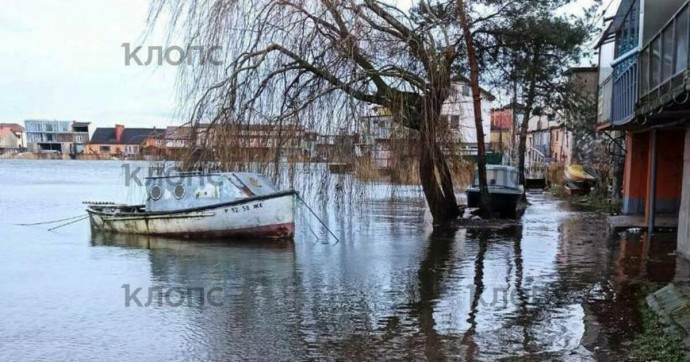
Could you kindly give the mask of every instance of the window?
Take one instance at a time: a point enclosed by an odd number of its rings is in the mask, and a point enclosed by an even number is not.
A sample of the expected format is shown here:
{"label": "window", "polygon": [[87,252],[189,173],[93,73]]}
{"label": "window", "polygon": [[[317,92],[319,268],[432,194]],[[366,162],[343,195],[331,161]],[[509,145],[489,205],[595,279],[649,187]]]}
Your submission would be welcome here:
{"label": "window", "polygon": [[460,127],[460,117],[457,115],[455,115],[450,117],[450,127],[455,129],[459,129]]}
{"label": "window", "polygon": [[469,86],[465,85],[462,85],[461,90],[463,96],[470,96],[470,90]]}
{"label": "window", "polygon": [[675,24],[676,28],[675,34],[676,34],[675,40],[676,42],[675,66],[674,73],[677,73],[687,68],[688,49],[687,45],[688,41],[688,34],[690,31],[688,28],[688,9],[687,6],[678,17]]}
{"label": "window", "polygon": [[615,56],[618,57],[633,49],[638,45],[639,39],[639,1],[635,0],[624,19],[621,27],[616,35],[616,43]]}
{"label": "window", "polygon": [[673,68],[674,49],[673,48],[674,41],[673,40],[673,29],[674,28],[670,27],[662,33],[662,56],[663,60],[662,69],[662,76],[661,80],[664,81],[672,76]]}
{"label": "window", "polygon": [[661,42],[660,38],[656,38],[651,45],[651,59],[650,63],[651,67],[651,73],[650,88],[652,89],[657,87],[661,81]]}

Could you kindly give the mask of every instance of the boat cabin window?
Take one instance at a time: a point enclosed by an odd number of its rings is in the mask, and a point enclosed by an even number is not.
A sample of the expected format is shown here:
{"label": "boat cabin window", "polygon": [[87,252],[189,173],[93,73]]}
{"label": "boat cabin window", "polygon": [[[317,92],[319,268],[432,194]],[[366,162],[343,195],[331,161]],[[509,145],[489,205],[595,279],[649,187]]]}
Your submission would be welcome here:
{"label": "boat cabin window", "polygon": [[[487,168],[487,185],[491,187],[518,188],[519,186],[519,182],[517,173],[515,170],[499,168],[500,169],[495,169]],[[479,187],[479,177],[478,172],[475,175],[472,186]]]}

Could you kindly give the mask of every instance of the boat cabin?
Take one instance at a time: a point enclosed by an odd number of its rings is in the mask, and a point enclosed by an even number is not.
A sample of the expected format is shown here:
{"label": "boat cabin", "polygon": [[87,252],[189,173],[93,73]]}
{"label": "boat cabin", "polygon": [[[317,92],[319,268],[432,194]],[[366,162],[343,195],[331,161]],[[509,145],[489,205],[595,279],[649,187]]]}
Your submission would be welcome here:
{"label": "boat cabin", "polygon": [[147,198],[145,203],[147,212],[162,212],[196,208],[201,207],[271,194],[278,191],[269,179],[261,175],[254,173],[231,172],[233,173],[183,173],[166,176],[146,177],[146,184]]}
{"label": "boat cabin", "polygon": [[[487,165],[487,184],[489,188],[495,188],[520,189],[518,171],[515,167],[500,165]],[[473,188],[479,188],[479,177],[478,172],[475,175],[472,185]]]}

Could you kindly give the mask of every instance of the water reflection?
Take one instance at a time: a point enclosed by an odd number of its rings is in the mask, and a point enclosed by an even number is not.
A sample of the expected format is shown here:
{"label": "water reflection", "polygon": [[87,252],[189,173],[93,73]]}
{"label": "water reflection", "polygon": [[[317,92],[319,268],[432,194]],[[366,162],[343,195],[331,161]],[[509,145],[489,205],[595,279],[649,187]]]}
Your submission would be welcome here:
{"label": "water reflection", "polygon": [[[520,226],[503,230],[431,229],[423,198],[415,187],[380,192],[386,185],[371,185],[365,196],[337,192],[337,183],[355,182],[349,177],[335,177],[311,193],[327,193],[324,204],[309,201],[342,242],[334,246],[325,229],[299,209],[295,243],[250,243],[225,240],[208,242],[102,234],[89,237],[86,225],[67,227],[56,233],[7,225],[0,255],[0,283],[5,297],[0,300],[0,360],[33,359],[189,359],[372,359],[491,360],[502,359],[618,359],[639,328],[638,303],[641,281],[666,284],[676,273],[673,236],[657,235],[646,257],[644,238],[633,234],[608,239],[601,215],[570,210],[567,206],[545,195],[528,195],[531,203]],[[47,162],[30,171],[12,163],[0,168],[0,183],[7,195],[0,204],[6,210],[24,209],[41,220],[73,215],[82,198],[102,199],[111,190],[120,167],[111,163],[68,164],[70,176],[61,176],[59,187],[44,182],[43,177],[64,167]],[[149,288],[222,288],[222,306],[200,305],[125,307],[122,284],[145,290]],[[23,222],[21,213],[7,212],[9,222]]]}
{"label": "water reflection", "polygon": [[[628,282],[637,277],[662,282],[671,280],[675,266],[665,243],[655,244],[651,258],[644,259],[644,243],[639,238],[626,236],[608,240],[600,236],[605,227],[598,214],[572,213],[543,196],[534,196],[523,225],[501,230],[470,230],[455,228],[437,228],[427,233],[424,243],[394,240],[389,236],[409,234],[411,230],[392,225],[390,210],[406,207],[400,214],[424,224],[423,205],[418,209],[403,201],[374,203],[367,209],[370,224],[362,229],[342,229],[343,236],[358,235],[359,239],[345,239],[343,247],[316,244],[216,241],[206,242],[105,234],[93,236],[91,245],[148,249],[152,287],[191,286],[203,288],[222,287],[224,306],[172,311],[186,342],[185,352],[198,353],[214,358],[249,357],[260,353],[268,358],[405,358],[481,360],[514,357],[547,358],[615,356],[632,336],[638,325],[636,288]],[[362,234],[386,239],[361,239]],[[382,233],[377,223],[389,225]],[[597,355],[589,351],[601,347]],[[263,350],[268,343],[271,352]]]}

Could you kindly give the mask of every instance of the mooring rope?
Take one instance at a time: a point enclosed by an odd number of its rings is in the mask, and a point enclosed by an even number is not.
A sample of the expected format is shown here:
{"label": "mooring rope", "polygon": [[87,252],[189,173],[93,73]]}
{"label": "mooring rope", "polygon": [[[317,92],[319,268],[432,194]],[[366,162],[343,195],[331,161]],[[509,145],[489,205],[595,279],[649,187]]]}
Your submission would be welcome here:
{"label": "mooring rope", "polygon": [[70,225],[84,220],[88,218],[90,216],[86,215],[79,219],[54,227],[53,227],[47,230],[50,231],[52,231],[62,227]]}
{"label": "mooring rope", "polygon": [[338,244],[340,241],[338,238],[328,227],[319,217],[311,208],[306,202],[306,201],[302,199],[298,192],[297,194],[297,198],[311,213],[321,224],[330,234],[336,241],[336,243],[332,245]]}
{"label": "mooring rope", "polygon": [[37,225],[52,224],[80,218],[85,218],[89,216],[87,215],[82,214],[80,215],[71,217],[63,219],[49,221],[34,223],[15,224],[13,225],[24,226],[32,226]]}

